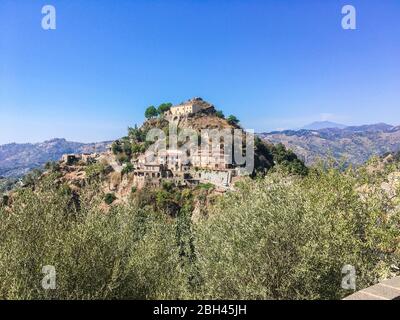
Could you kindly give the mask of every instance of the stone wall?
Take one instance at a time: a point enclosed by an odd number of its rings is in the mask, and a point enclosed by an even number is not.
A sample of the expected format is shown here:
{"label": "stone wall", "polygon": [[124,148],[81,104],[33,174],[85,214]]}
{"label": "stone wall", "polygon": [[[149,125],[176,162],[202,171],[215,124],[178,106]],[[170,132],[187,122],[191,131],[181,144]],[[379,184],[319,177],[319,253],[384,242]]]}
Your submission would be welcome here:
{"label": "stone wall", "polygon": [[232,172],[228,170],[226,171],[222,171],[202,170],[198,170],[194,175],[194,177],[203,183],[211,183],[217,186],[224,187],[229,187],[232,177]]}

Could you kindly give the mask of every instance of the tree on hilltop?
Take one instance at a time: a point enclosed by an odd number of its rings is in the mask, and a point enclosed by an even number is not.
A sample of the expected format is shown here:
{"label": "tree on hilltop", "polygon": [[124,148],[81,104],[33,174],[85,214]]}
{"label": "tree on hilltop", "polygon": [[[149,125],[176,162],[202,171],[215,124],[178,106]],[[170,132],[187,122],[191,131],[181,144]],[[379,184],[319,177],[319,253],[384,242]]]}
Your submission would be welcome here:
{"label": "tree on hilltop", "polygon": [[172,103],[163,103],[159,105],[158,109],[158,113],[161,114],[165,113],[165,112],[169,111],[172,106]]}
{"label": "tree on hilltop", "polygon": [[220,118],[224,118],[225,117],[222,111],[221,110],[217,110],[215,113],[216,116]]}
{"label": "tree on hilltop", "polygon": [[230,115],[227,119],[228,123],[232,125],[238,125],[240,121],[239,120],[236,116],[232,115]]}
{"label": "tree on hilltop", "polygon": [[145,117],[148,119],[152,118],[157,117],[159,113],[157,109],[153,106],[149,106],[146,110],[145,113]]}

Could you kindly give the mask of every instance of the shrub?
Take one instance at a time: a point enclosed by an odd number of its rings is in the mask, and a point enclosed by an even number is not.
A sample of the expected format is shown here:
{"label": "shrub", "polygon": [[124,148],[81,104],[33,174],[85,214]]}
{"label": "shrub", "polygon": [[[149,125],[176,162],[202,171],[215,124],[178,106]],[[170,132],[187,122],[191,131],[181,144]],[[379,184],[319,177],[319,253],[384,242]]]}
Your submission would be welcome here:
{"label": "shrub", "polygon": [[60,169],[60,164],[57,162],[47,162],[44,167],[46,170],[55,171],[59,171]]}
{"label": "shrub", "polygon": [[133,171],[134,169],[134,168],[133,164],[129,162],[130,163],[128,163],[123,167],[122,172],[121,170],[122,175],[127,174]]}
{"label": "shrub", "polygon": [[215,188],[215,186],[213,184],[209,183],[200,183],[198,186],[199,189],[207,190],[211,190]]}
{"label": "shrub", "polygon": [[0,203],[0,206],[8,206],[9,202],[9,196],[5,195],[2,195]]}
{"label": "shrub", "polygon": [[101,178],[106,172],[106,165],[103,163],[98,162],[98,163],[91,164],[89,165],[85,168],[86,178],[90,181]]}
{"label": "shrub", "polygon": [[121,153],[116,156],[117,161],[121,164],[124,163],[128,163],[130,161],[130,157],[124,153]]}
{"label": "shrub", "polygon": [[145,132],[138,128],[136,124],[134,127],[135,128],[128,127],[128,136],[131,140],[132,141],[137,142],[141,142],[145,141],[145,136],[146,138]]}
{"label": "shrub", "polygon": [[367,202],[362,201],[357,191],[357,175],[350,172],[341,174],[337,169],[325,171],[317,170],[305,178],[289,178],[280,174],[275,174],[263,179],[247,182],[238,192],[227,194],[210,214],[210,219],[198,223],[196,235],[196,245],[200,271],[205,283],[200,296],[215,299],[338,299],[349,293],[341,289],[342,267],[347,264],[353,265],[357,272],[357,288],[363,288],[389,275],[391,264],[399,265],[399,211],[390,214],[384,209],[388,204],[382,194],[370,194]]}
{"label": "shrub", "polygon": [[159,212],[163,212],[171,216],[176,216],[180,209],[180,206],[178,202],[174,199],[174,194],[164,189],[160,189],[155,192],[156,208]]}
{"label": "shrub", "polygon": [[163,181],[162,184],[162,188],[167,191],[170,192],[171,192],[174,186],[174,183],[170,181]]}
{"label": "shrub", "polygon": [[[181,270],[179,255],[175,242],[175,223],[164,216],[150,211],[144,211],[133,204],[122,207],[112,208],[109,214],[104,214],[98,207],[97,199],[90,200],[86,195],[81,196],[83,200],[79,215],[68,206],[68,199],[51,190],[44,191],[40,193],[26,190],[18,196],[12,208],[12,214],[5,214],[0,207],[0,299],[181,299],[185,297],[185,279]],[[53,265],[56,269],[56,290],[45,290],[40,286],[44,275],[41,272],[43,265]]]}
{"label": "shrub", "polygon": [[225,117],[222,111],[220,110],[219,110],[215,112],[215,115],[220,118],[224,118]]}
{"label": "shrub", "polygon": [[33,186],[37,181],[42,174],[43,173],[42,170],[38,169],[34,169],[31,171],[22,178],[23,184],[27,186]]}
{"label": "shrub", "polygon": [[299,160],[297,156],[292,150],[288,150],[283,144],[279,143],[279,144],[272,146],[272,150],[274,162],[279,165],[285,171],[290,174],[307,175],[309,169],[305,165],[303,161]]}
{"label": "shrub", "polygon": [[[115,194],[102,195],[100,182],[86,185],[79,194],[79,205],[71,205],[71,196],[77,195],[63,185],[56,187],[54,181],[56,174],[51,174],[36,181],[35,188],[22,188],[17,190],[8,207],[0,206],[0,299],[289,299],[340,299],[350,292],[341,290],[342,268],[345,264],[354,265],[357,273],[357,289],[361,289],[393,274],[393,270],[400,265],[400,226],[399,189],[388,191],[382,188],[390,173],[398,171],[397,164],[380,170],[371,170],[367,166],[356,170],[325,167],[311,168],[307,176],[289,175],[284,170],[277,170],[264,177],[244,179],[235,185],[235,191],[213,199],[213,205],[203,206],[207,214],[195,224],[192,213],[205,203],[200,200],[208,191],[164,187],[159,189],[144,188],[135,192],[131,202],[112,206],[104,214],[104,201],[115,200]],[[54,265],[57,273],[57,290],[42,290],[41,283],[43,276],[41,270],[44,265]]]}
{"label": "shrub", "polygon": [[119,141],[116,141],[112,143],[111,148],[114,155],[116,155],[123,152],[122,146],[121,145]]}
{"label": "shrub", "polygon": [[232,115],[228,116],[227,120],[229,124],[234,125],[238,125],[240,121],[239,120],[236,116]]}
{"label": "shrub", "polygon": [[172,106],[172,104],[170,103],[164,103],[160,105],[159,106],[157,110],[160,115],[168,111]]}
{"label": "shrub", "polygon": [[109,205],[110,205],[117,199],[115,195],[116,194],[111,193],[107,193],[104,198],[105,203]]}

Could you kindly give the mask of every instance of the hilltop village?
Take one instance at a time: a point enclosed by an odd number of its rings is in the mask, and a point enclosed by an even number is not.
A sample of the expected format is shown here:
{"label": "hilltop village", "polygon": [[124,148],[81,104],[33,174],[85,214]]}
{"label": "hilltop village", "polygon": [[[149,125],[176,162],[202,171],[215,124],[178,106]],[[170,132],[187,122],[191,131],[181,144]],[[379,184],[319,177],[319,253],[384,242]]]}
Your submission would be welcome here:
{"label": "hilltop village", "polygon": [[[163,182],[169,182],[176,186],[196,186],[200,184],[213,184],[217,190],[222,192],[232,188],[234,182],[246,174],[241,166],[237,165],[231,160],[232,156],[225,153],[225,146],[223,142],[213,145],[210,138],[208,146],[201,145],[190,157],[177,147],[173,149],[167,148],[158,152],[154,155],[143,148],[136,152],[131,152],[137,144],[136,138],[131,136],[115,142],[106,153],[78,154],[64,154],[59,165],[68,173],[64,177],[75,185],[87,178],[87,172],[80,167],[98,164],[103,164],[107,167],[106,172],[112,174],[112,181],[108,183],[109,191],[116,191],[120,189],[141,189],[147,186],[159,187]],[[239,128],[237,121],[229,121],[220,116],[213,106],[200,98],[194,98],[175,106],[170,106],[156,118],[150,116],[141,129],[136,128],[131,130],[138,133],[153,127],[165,129],[167,124],[173,123],[179,128],[186,126],[197,129],[207,128],[216,129]],[[140,143],[146,144],[142,136]],[[129,141],[129,150],[125,147]],[[207,124],[203,124],[204,120]]]}
{"label": "hilltop village", "polygon": [[[201,146],[188,156],[184,151],[177,148],[168,148],[159,152],[156,157],[151,157],[146,152],[140,155],[132,161],[134,168],[134,181],[137,187],[142,187],[148,183],[158,186],[162,178],[172,181],[175,185],[197,185],[200,183],[210,183],[219,188],[230,188],[235,177],[241,176],[243,172],[238,165],[235,165],[231,159],[231,155],[225,153],[225,145],[223,141],[213,146],[211,137],[206,145]],[[191,117],[197,114],[210,115],[214,115],[215,111],[213,106],[207,103],[200,98],[195,98],[179,105],[172,107],[164,113],[164,119],[179,126],[179,122],[187,117]]]}
{"label": "hilltop village", "polygon": [[273,170],[285,171],[286,174],[297,176],[307,174],[308,169],[296,155],[282,145],[272,145],[244,130],[235,116],[225,116],[223,112],[201,98],[193,98],[176,105],[164,103],[157,107],[151,106],[145,110],[146,121],[140,126],[129,127],[126,136],[106,145],[101,151],[93,145],[89,152],[64,154],[59,161],[46,163],[42,170],[36,169],[26,175],[4,193],[0,201],[0,208],[4,207],[6,211],[11,211],[25,191],[39,194],[46,192],[57,195],[67,203],[68,210],[76,214],[88,207],[93,208],[103,213],[113,212],[125,206],[136,206],[140,209],[163,213],[170,219],[185,219],[197,223],[207,218],[212,207],[226,194],[239,192],[249,179],[262,178]]}
{"label": "hilltop village", "polygon": [[[128,134],[110,144],[106,152],[98,152],[79,154],[64,154],[59,162],[48,164],[41,179],[55,173],[54,182],[60,186],[66,185],[70,191],[78,197],[81,189],[95,181],[99,184],[101,190],[106,196],[106,204],[116,204],[128,201],[132,195],[143,190],[160,190],[173,188],[177,190],[206,190],[214,194],[234,190],[236,182],[248,176],[264,174],[277,164],[282,164],[290,171],[302,174],[307,168],[292,152],[287,150],[281,145],[274,146],[250,135],[242,129],[237,118],[233,115],[225,117],[222,111],[216,110],[214,106],[200,98],[193,98],[177,105],[166,103],[156,108],[152,106],[147,108],[145,114],[146,120],[141,127],[135,126],[128,129]],[[183,148],[189,139],[173,141],[174,134],[178,136],[186,129],[197,134],[194,148]],[[155,130],[164,138],[156,140],[165,142],[164,148],[153,148],[157,144],[147,137]],[[203,136],[203,131],[217,133],[216,137],[212,136]],[[232,134],[232,139],[217,135],[223,132]],[[235,133],[242,134],[242,140],[237,144]],[[239,161],[235,158],[238,152],[245,161]]]}

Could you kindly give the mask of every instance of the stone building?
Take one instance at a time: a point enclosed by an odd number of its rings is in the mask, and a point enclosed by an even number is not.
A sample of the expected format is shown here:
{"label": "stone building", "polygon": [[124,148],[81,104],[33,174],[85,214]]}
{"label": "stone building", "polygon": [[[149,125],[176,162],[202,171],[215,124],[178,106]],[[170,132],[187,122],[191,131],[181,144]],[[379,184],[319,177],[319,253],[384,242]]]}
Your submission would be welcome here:
{"label": "stone building", "polygon": [[236,168],[229,162],[229,157],[224,154],[223,148],[216,150],[211,148],[208,150],[197,150],[190,156],[180,150],[164,150],[157,153],[158,154],[146,153],[141,155],[133,162],[134,166],[134,180],[139,189],[145,185],[160,185],[161,180],[168,180],[172,182],[176,185],[195,185],[199,183],[211,183],[222,188],[229,188],[233,177],[237,176]]}
{"label": "stone building", "polygon": [[63,156],[62,154],[61,162],[65,163],[67,165],[72,165],[76,163],[80,160],[81,160],[81,155],[71,154],[64,154]]}
{"label": "stone building", "polygon": [[87,165],[91,164],[96,162],[100,155],[96,153],[92,154],[86,153],[82,153],[84,154],[66,154],[62,155],[61,162],[65,163],[67,165],[74,165],[80,162]]}
{"label": "stone building", "polygon": [[181,104],[171,107],[169,111],[168,110],[168,114],[174,116],[178,116],[187,115],[199,112],[203,110],[205,110],[214,107],[200,98],[194,98],[192,99],[187,101]]}
{"label": "stone building", "polygon": [[206,150],[198,149],[190,158],[190,162],[192,166],[200,168],[204,168],[218,170],[231,169],[232,167],[230,156],[226,154],[223,149],[218,150],[214,149]]}

